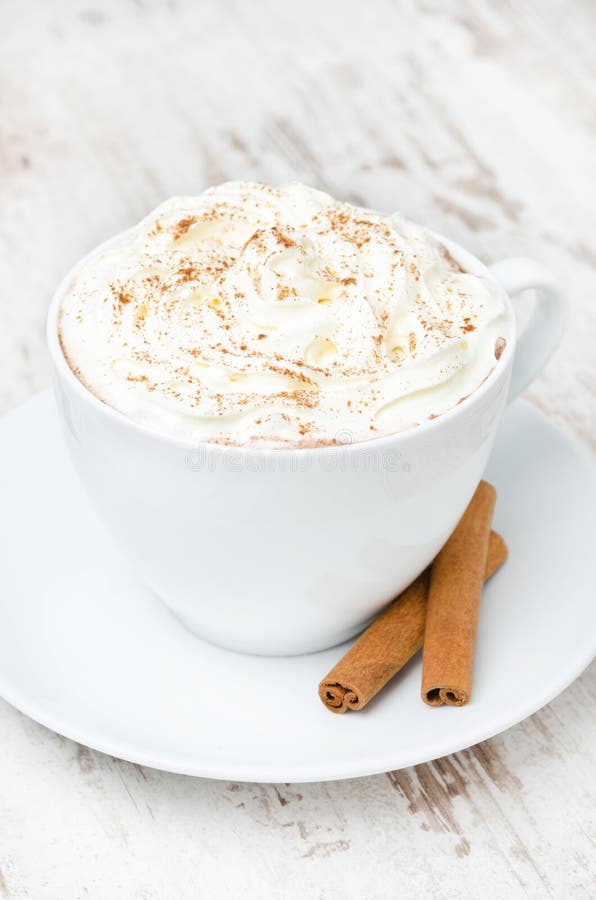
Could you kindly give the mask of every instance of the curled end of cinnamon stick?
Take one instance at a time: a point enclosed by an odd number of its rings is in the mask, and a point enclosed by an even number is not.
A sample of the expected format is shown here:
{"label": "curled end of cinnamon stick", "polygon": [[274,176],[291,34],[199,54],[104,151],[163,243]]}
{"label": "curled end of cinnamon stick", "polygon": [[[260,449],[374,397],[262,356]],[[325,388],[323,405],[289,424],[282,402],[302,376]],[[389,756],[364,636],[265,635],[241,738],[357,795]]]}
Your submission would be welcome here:
{"label": "curled end of cinnamon stick", "polygon": [[431,706],[449,705],[452,706],[462,706],[469,702],[469,695],[464,690],[450,686],[436,686],[428,689],[423,695],[424,702]]}
{"label": "curled end of cinnamon stick", "polygon": [[322,681],[319,686],[319,695],[321,700],[328,709],[335,713],[343,713],[350,709],[359,709],[359,699],[357,694],[354,690],[347,686],[332,682]]}

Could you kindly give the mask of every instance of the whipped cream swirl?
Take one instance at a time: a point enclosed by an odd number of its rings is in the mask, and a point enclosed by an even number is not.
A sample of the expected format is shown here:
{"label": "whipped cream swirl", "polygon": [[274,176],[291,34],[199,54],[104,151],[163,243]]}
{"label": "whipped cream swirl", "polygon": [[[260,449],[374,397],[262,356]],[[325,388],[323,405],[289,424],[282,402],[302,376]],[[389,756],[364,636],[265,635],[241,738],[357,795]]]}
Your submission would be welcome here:
{"label": "whipped cream swirl", "polygon": [[447,411],[476,389],[495,366],[499,347],[510,331],[503,294],[491,281],[463,270],[428,231],[396,215],[386,216],[335,201],[329,195],[295,183],[277,189],[261,184],[229,182],[194,197],[175,197],[165,202],[140,223],[95,252],[77,268],[61,299],[60,336],[66,357],[75,373],[99,398],[134,421],[179,438],[241,445],[302,446],[365,440],[404,429]]}

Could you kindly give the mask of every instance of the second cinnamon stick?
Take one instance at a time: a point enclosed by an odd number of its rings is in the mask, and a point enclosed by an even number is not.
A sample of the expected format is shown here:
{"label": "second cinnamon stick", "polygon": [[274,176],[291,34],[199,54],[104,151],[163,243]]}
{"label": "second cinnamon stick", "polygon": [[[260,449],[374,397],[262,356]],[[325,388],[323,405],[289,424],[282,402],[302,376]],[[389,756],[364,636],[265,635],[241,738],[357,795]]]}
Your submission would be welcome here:
{"label": "second cinnamon stick", "polygon": [[470,700],[477,623],[489,543],[490,530],[496,495],[494,488],[483,480],[479,485],[458,525],[434,561],[430,581],[425,628],[421,695],[425,703],[432,706],[445,705],[462,706]]}

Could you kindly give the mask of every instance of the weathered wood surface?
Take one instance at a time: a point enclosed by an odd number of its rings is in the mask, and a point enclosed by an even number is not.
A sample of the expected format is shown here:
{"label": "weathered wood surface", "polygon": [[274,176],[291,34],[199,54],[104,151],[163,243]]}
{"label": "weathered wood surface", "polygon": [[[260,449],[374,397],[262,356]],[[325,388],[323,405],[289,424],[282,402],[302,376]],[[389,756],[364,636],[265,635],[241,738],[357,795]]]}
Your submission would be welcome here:
{"label": "weathered wood surface", "polygon": [[[565,286],[572,305],[567,337],[548,369],[527,395],[586,444],[596,445],[594,360],[596,273],[594,186],[596,182],[596,6],[590,1],[540,0],[496,3],[480,0],[397,2],[165,2],[4,2],[0,8],[0,409],[8,410],[48,382],[48,361],[44,346],[44,314],[53,286],[78,256],[173,193],[193,192],[222,179],[241,177],[276,182],[298,178],[359,203],[402,211],[458,239],[487,260],[524,253],[547,263]],[[596,725],[593,711],[596,677],[594,666],[557,700],[516,728],[465,752],[413,769],[342,783],[280,787],[218,783],[169,775],[111,759],[56,736],[0,702],[0,898],[161,900],[202,897],[299,898],[587,898],[595,895],[594,808]]]}

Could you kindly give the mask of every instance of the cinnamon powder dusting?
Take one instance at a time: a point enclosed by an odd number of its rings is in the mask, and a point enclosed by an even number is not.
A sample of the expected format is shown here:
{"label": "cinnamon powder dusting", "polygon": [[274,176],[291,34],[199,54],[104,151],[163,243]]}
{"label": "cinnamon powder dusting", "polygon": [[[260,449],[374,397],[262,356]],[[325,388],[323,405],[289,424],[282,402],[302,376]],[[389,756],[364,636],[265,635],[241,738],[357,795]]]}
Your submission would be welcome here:
{"label": "cinnamon powder dusting", "polygon": [[172,229],[174,240],[178,240],[189,231],[189,230],[198,220],[196,216],[187,216],[187,217],[180,219]]}

